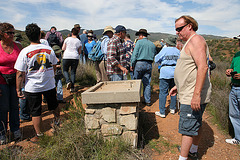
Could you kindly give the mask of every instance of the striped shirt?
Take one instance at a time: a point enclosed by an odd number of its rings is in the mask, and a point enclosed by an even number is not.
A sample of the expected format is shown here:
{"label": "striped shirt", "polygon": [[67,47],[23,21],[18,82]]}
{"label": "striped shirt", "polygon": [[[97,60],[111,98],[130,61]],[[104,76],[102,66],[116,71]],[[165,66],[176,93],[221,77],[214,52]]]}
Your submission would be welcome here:
{"label": "striped shirt", "polygon": [[124,67],[126,68],[126,56],[125,49],[123,45],[122,41],[118,36],[114,35],[110,40],[108,44],[107,51],[107,73],[108,75],[119,74],[119,75],[123,74],[121,69],[118,67],[116,66],[119,64]]}

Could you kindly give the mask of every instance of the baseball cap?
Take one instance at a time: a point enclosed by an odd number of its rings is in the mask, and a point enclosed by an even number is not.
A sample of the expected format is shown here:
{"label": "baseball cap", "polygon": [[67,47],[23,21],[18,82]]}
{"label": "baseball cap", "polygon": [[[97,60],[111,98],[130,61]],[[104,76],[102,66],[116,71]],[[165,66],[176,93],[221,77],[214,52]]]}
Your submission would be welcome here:
{"label": "baseball cap", "polygon": [[116,25],[115,32],[115,33],[119,33],[127,30],[126,29],[124,26],[120,25],[118,25],[117,27]]}

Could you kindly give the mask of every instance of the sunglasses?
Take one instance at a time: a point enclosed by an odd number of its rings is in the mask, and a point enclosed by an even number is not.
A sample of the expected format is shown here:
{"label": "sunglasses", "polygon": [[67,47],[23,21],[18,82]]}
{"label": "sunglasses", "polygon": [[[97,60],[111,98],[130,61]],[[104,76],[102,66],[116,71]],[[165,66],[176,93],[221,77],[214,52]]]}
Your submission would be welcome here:
{"label": "sunglasses", "polygon": [[12,34],[15,34],[15,32],[8,31],[10,32],[3,32],[6,33],[9,35]]}
{"label": "sunglasses", "polygon": [[180,32],[184,27],[188,25],[187,23],[186,25],[179,27],[175,29],[177,32]]}

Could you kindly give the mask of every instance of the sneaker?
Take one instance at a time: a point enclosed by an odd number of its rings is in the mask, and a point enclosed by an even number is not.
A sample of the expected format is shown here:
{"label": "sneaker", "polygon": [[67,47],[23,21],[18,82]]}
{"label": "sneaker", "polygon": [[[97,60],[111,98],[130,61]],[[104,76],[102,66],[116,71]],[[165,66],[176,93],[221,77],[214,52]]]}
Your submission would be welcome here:
{"label": "sneaker", "polygon": [[230,144],[235,144],[239,145],[240,143],[240,141],[234,138],[232,139],[226,139],[225,141]]}
{"label": "sneaker", "polygon": [[67,85],[67,89],[68,91],[71,87],[71,82],[68,82]]}
{"label": "sneaker", "polygon": [[14,140],[18,140],[21,139],[21,135],[22,137],[20,130],[21,129],[18,130],[14,132],[13,131],[14,139]]}
{"label": "sneaker", "polygon": [[175,109],[170,109],[170,113],[174,115],[175,113]]}
{"label": "sneaker", "polygon": [[7,140],[5,135],[1,136],[0,137],[0,145],[3,145],[7,143]]}
{"label": "sneaker", "polygon": [[161,114],[158,110],[157,112],[156,110],[155,115],[162,117],[160,118],[165,118],[166,117],[165,114]]}

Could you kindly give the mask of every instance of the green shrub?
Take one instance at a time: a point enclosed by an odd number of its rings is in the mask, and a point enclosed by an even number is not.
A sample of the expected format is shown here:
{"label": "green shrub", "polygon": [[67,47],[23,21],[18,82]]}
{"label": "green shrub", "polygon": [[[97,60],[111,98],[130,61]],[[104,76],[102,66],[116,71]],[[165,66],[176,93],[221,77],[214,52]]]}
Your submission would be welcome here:
{"label": "green shrub", "polygon": [[213,116],[214,118],[215,123],[219,124],[220,127],[224,130],[228,132],[229,131],[229,127],[228,108],[228,103],[230,88],[230,78],[228,78],[225,74],[226,69],[228,69],[230,65],[230,62],[216,60],[215,62],[217,66],[215,70],[212,71],[211,80],[212,86],[212,90],[211,101],[208,106],[208,109]]}
{"label": "green shrub", "polygon": [[35,155],[34,159],[61,159],[59,160],[85,159],[89,160],[96,159],[100,160],[115,159],[136,159],[135,155],[138,151],[133,149],[130,145],[126,143],[119,138],[108,140],[104,139],[101,135],[93,133],[95,132],[86,133],[84,122],[84,116],[85,114],[80,101],[75,97],[74,97],[78,107],[76,108],[70,106],[69,118],[63,122],[63,126],[59,130],[56,135],[51,137],[47,136],[42,137],[40,145],[41,147]]}

